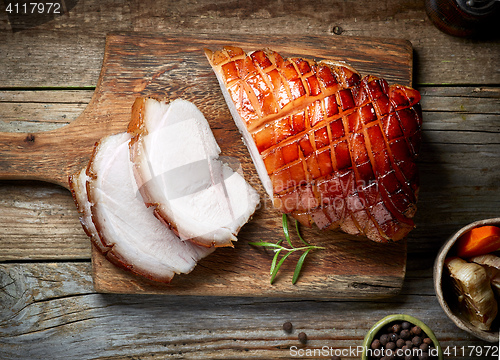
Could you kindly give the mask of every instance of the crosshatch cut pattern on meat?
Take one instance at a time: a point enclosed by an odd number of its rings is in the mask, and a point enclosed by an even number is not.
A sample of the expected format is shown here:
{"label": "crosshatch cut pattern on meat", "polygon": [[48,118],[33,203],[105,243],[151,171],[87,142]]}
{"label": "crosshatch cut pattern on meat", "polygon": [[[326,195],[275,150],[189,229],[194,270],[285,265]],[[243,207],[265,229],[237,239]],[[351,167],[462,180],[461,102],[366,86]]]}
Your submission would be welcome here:
{"label": "crosshatch cut pattern on meat", "polygon": [[384,80],[370,75],[363,77],[354,69],[345,63],[323,60],[318,62],[301,58],[285,58],[269,49],[245,53],[241,48],[229,46],[217,51],[205,50],[207,57],[217,76],[226,100],[237,125],[242,133],[265,189],[277,208],[309,226],[314,223],[321,229],[341,229],[350,234],[360,234],[379,242],[402,240],[413,228],[419,186],[416,162],[421,140],[422,115],[419,92],[406,86],[389,84]]}

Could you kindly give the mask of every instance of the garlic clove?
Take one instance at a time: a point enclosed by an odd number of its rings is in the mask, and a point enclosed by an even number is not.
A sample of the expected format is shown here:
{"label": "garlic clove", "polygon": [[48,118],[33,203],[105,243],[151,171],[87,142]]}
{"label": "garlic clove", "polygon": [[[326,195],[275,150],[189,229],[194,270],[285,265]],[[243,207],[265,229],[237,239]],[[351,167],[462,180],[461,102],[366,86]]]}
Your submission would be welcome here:
{"label": "garlic clove", "polygon": [[455,292],[458,297],[462,296],[464,301],[460,301],[461,309],[471,323],[473,325],[482,330],[489,330],[493,321],[497,315],[498,309],[497,303],[486,270],[481,265],[474,263],[470,263],[458,257],[453,257],[445,260],[445,265],[449,272],[453,283],[453,287]]}
{"label": "garlic clove", "polygon": [[490,280],[490,283],[494,291],[499,298],[500,296],[500,257],[493,254],[486,254],[484,255],[476,256],[469,259],[470,262],[476,263],[484,267]]}

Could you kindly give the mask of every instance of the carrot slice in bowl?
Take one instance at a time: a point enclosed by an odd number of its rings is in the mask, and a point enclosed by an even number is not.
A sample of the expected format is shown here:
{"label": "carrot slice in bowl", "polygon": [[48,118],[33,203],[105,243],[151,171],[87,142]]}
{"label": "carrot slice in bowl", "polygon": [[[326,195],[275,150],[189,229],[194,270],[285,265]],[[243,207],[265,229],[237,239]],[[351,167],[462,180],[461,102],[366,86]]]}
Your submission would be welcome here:
{"label": "carrot slice in bowl", "polygon": [[474,228],[461,236],[456,245],[457,257],[466,258],[485,254],[500,250],[500,227],[494,226],[482,226],[480,227]]}

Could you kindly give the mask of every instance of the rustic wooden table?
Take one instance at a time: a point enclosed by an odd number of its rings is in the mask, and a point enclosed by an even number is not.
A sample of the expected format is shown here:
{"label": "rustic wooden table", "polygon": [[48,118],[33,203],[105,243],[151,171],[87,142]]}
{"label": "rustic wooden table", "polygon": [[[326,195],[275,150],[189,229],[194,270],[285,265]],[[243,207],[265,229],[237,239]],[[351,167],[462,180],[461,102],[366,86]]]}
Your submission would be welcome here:
{"label": "rustic wooden table", "polygon": [[[41,182],[5,180],[0,182],[0,359],[74,359],[259,358],[263,359],[304,357],[289,350],[298,345],[297,334],[304,330],[309,339],[306,349],[350,350],[360,346],[367,330],[378,320],[388,314],[403,313],[416,316],[431,326],[443,347],[453,350],[450,358],[478,359],[495,358],[459,353],[463,346],[476,348],[490,345],[459,329],[445,316],[436,299],[432,283],[432,267],[437,251],[448,236],[471,221],[500,216],[500,43],[499,39],[473,40],[451,37],[436,29],[426,15],[423,1],[235,1],[132,1],[65,0],[62,5],[68,12],[37,25],[27,22],[22,30],[18,20],[8,18],[7,1],[0,4],[0,131],[32,133],[61,127],[75,119],[85,108],[93,94],[102,64],[106,33],[118,31],[141,31],[161,35],[189,33],[283,35],[319,35],[335,37],[364,36],[410,40],[414,49],[414,86],[421,92],[424,123],[422,155],[419,160],[421,183],[417,227],[409,236],[406,279],[400,295],[377,301],[336,301],[311,298],[292,299],[261,297],[218,297],[102,294],[95,292],[91,277],[90,242],[83,232],[69,191],[59,186]],[[294,332],[288,335],[281,329],[285,321],[293,322]],[[349,353],[343,359],[359,358],[357,353]]]}

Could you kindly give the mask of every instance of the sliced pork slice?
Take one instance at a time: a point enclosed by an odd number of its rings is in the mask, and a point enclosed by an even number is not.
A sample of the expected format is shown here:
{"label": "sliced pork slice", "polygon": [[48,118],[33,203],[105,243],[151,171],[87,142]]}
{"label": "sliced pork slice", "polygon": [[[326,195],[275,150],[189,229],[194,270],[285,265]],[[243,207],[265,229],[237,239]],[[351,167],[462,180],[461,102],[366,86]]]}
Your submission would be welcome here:
{"label": "sliced pork slice", "polygon": [[403,239],[414,226],[413,217],[415,213],[418,190],[418,173],[415,161],[418,154],[421,137],[422,116],[419,91],[400,85],[388,85],[386,81],[372,76],[361,77],[357,71],[343,63],[297,58],[285,59],[272,50],[261,50],[245,53],[241,48],[228,46],[218,51],[205,50],[206,55],[219,81],[225,99],[236,124],[243,136],[264,187],[277,208],[309,226],[314,222],[321,229],[341,229],[347,233],[364,235],[375,241],[385,242]]}
{"label": "sliced pork slice", "polygon": [[240,229],[248,220],[255,210],[259,200],[258,194],[244,179],[241,175],[219,160],[220,149],[203,114],[190,102],[180,99],[167,103],[148,98],[138,98],[134,104],[132,113],[133,117],[129,127],[129,132],[134,134],[131,149],[131,158],[135,165],[135,175],[137,183],[146,203],[153,206],[158,216],[166,221],[182,240],[191,240],[203,246],[232,246]]}
{"label": "sliced pork slice", "polygon": [[[96,146],[87,171],[88,175],[86,181],[92,221],[102,242],[101,249],[109,260],[119,266],[156,281],[169,282],[175,274],[184,273],[189,273],[200,259],[209,254],[212,250],[186,241],[182,241],[154,215],[153,209],[146,206],[139,192],[134,178],[129,149],[130,134],[123,133],[103,138]],[[82,199],[83,191],[76,192],[79,205],[83,202],[85,211],[89,210]],[[88,216],[85,216],[85,224],[89,223]],[[77,189],[82,189],[81,181]]]}
{"label": "sliced pork slice", "polygon": [[86,234],[90,237],[93,244],[104,254],[112,248],[105,246],[101,240],[92,220],[91,208],[91,204],[88,200],[86,185],[88,178],[86,174],[86,168],[83,168],[79,173],[69,176],[69,184],[79,215],[79,219]]}

